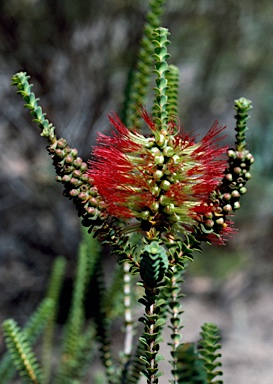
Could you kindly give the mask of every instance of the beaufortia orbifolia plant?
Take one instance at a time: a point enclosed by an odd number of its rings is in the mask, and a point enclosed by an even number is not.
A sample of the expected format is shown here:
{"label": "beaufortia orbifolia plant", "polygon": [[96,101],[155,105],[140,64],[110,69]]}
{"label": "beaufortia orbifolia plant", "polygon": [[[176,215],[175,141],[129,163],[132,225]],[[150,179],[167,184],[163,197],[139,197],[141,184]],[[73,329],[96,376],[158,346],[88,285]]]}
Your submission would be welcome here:
{"label": "beaufortia orbifolia plant", "polygon": [[[200,249],[202,242],[223,246],[228,239],[235,231],[231,218],[240,207],[240,197],[247,192],[245,185],[251,177],[250,168],[254,161],[253,157],[246,147],[246,124],[252,103],[243,97],[235,101],[236,117],[236,141],[233,148],[221,145],[225,129],[214,123],[202,139],[181,129],[178,113],[178,92],[179,72],[177,67],[168,64],[169,31],[160,26],[165,0],[150,0],[146,23],[136,66],[127,88],[122,121],[116,112],[108,116],[112,129],[111,135],[99,134],[89,160],[85,162],[78,155],[78,151],[70,147],[65,139],[57,136],[53,125],[46,118],[32,90],[28,75],[22,71],[11,78],[41,130],[41,135],[48,140],[48,150],[57,174],[56,180],[64,185],[64,195],[74,202],[84,227],[103,244],[110,244],[113,252],[118,255],[119,268],[124,278],[119,280],[119,288],[124,287],[125,335],[124,351],[118,361],[114,361],[110,350],[111,342],[107,328],[107,306],[100,307],[96,330],[103,363],[106,369],[106,383],[138,383],[141,374],[145,376],[148,383],[158,383],[162,374],[159,370],[158,362],[161,358],[159,351],[163,341],[161,335],[169,314],[172,341],[170,342],[172,383],[220,383],[221,371],[215,370],[219,365],[219,332],[215,324],[205,324],[202,329],[199,349],[181,340],[181,322],[180,285],[183,280],[182,274],[188,261],[193,259],[192,252]],[[3,324],[10,352],[25,381],[31,383],[43,383],[43,367],[36,371],[37,361],[30,351],[26,335],[21,334],[16,325],[8,321]],[[139,320],[143,325],[143,332],[139,338],[137,347],[133,348],[133,329],[130,308],[130,283],[131,273],[138,277],[143,294],[139,301],[144,307],[144,314]],[[67,371],[57,383],[76,383],[71,366]],[[154,102],[150,112],[144,107],[151,86],[154,90]],[[100,276],[99,264],[95,264],[94,275]],[[79,362],[84,357],[80,354],[73,361]],[[98,296],[105,305],[105,300]],[[101,280],[97,277],[99,287]],[[30,357],[24,359],[28,352]]]}

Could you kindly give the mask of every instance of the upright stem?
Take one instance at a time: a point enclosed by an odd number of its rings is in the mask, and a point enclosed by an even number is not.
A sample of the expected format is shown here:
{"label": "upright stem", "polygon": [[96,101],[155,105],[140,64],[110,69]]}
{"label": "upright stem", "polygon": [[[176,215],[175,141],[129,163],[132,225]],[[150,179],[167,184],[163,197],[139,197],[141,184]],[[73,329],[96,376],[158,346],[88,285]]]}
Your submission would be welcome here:
{"label": "upright stem", "polygon": [[167,99],[168,103],[166,107],[166,110],[168,115],[170,119],[173,119],[178,116],[178,100],[179,78],[179,70],[176,66],[172,65],[168,65],[169,72],[166,73],[166,78],[168,87],[166,91]]}
{"label": "upright stem", "polygon": [[154,38],[153,42],[154,46],[155,67],[154,72],[156,75],[156,87],[154,88],[155,92],[155,100],[153,108],[153,117],[157,124],[159,130],[167,130],[168,116],[167,108],[169,104],[168,103],[168,86],[167,75],[169,71],[168,66],[167,59],[169,55],[167,51],[167,46],[169,43],[168,37],[169,33],[167,29],[162,27],[156,29],[153,34]]}
{"label": "upright stem", "polygon": [[153,42],[152,44],[153,36],[153,30],[161,26],[161,21],[165,6],[166,0],[149,0],[149,9],[146,18],[143,34],[141,41],[136,65],[135,69],[131,75],[125,94],[126,97],[123,108],[124,112],[123,121],[127,127],[140,129],[140,119],[138,111],[138,107],[145,104],[145,99],[148,93],[150,80],[152,75],[153,55]]}
{"label": "upright stem", "polygon": [[105,369],[108,384],[116,384],[120,382],[120,373],[116,368],[114,361],[112,350],[111,351],[112,342],[110,330],[110,320],[107,316],[107,314],[103,305],[104,301],[105,286],[103,276],[101,261],[102,260],[98,259],[96,264],[95,271],[95,277],[94,275],[97,291],[96,289],[96,294],[98,298],[98,307],[95,313],[96,337],[100,345],[100,355],[101,361]]}
{"label": "upright stem", "polygon": [[178,269],[177,266],[173,266],[173,273],[168,282],[167,288],[170,293],[169,302],[169,309],[171,326],[170,327],[172,331],[171,336],[172,342],[168,344],[172,347],[171,354],[173,358],[171,362],[173,369],[172,368],[173,379],[172,384],[179,384],[179,378],[177,372],[177,355],[176,353],[177,349],[180,344],[181,336],[181,330],[183,326],[181,324],[181,315],[183,312],[182,307],[179,300],[183,295],[180,294],[180,284],[183,280],[181,278],[181,270]]}
{"label": "upright stem", "polygon": [[140,319],[144,322],[145,326],[143,337],[139,338],[145,346],[145,356],[141,356],[141,359],[146,363],[146,369],[144,373],[147,379],[147,384],[154,384],[158,383],[158,378],[161,374],[158,370],[158,365],[157,361],[159,360],[157,355],[159,350],[159,342],[158,337],[159,333],[159,329],[161,322],[159,316],[159,307],[156,302],[156,298],[158,297],[159,290],[156,288],[150,288],[146,287],[145,292],[144,300],[146,301],[145,308],[145,318]]}
{"label": "upright stem", "polygon": [[128,262],[124,262],[123,266],[124,272],[124,315],[125,329],[124,352],[124,357],[126,361],[130,358],[132,352],[133,338],[133,325],[131,309],[131,276],[129,271],[130,269],[130,265]]}
{"label": "upright stem", "polygon": [[236,110],[237,114],[235,115],[236,123],[236,127],[235,129],[237,133],[236,138],[236,149],[237,151],[241,151],[245,150],[246,146],[246,137],[245,132],[248,130],[247,125],[247,121],[249,118],[248,112],[252,109],[251,101],[245,98],[241,97],[240,99],[236,100],[235,101],[234,109]]}
{"label": "upright stem", "polygon": [[164,299],[159,298],[159,288],[165,286],[163,280],[168,268],[168,255],[164,247],[160,245],[159,241],[152,241],[149,245],[145,246],[141,255],[140,264],[140,275],[143,281],[142,285],[145,289],[145,296],[138,301],[145,305],[145,316],[139,319],[145,326],[143,335],[140,339],[144,346],[144,354],[139,358],[146,363],[146,368],[143,373],[147,378],[147,384],[154,384],[158,383],[158,377],[162,375],[162,373],[158,371],[158,361],[163,358],[158,355],[159,347],[159,343],[163,341],[160,335],[161,327],[165,322],[165,318],[162,314],[161,308],[165,303]]}

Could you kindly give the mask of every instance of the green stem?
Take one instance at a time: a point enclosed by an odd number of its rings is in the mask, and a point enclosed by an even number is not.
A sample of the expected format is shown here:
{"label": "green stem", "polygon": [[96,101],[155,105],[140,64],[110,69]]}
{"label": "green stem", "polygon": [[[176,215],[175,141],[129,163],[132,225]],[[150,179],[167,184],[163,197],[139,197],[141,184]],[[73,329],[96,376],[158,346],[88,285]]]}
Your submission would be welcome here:
{"label": "green stem", "polygon": [[133,325],[131,307],[131,284],[130,265],[128,262],[124,262],[123,266],[124,276],[124,315],[125,331],[124,350],[124,354],[125,362],[127,362],[131,356],[133,343]]}
{"label": "green stem", "polygon": [[101,361],[105,369],[108,384],[118,384],[120,377],[120,373],[116,367],[114,361],[113,354],[111,348],[112,344],[112,340],[110,332],[110,321],[103,305],[104,303],[104,296],[106,289],[103,277],[103,273],[101,261],[99,258],[96,263],[94,279],[95,277],[96,290],[95,294],[97,297],[97,301],[98,307],[95,314],[96,338],[100,345],[100,355]]}
{"label": "green stem", "polygon": [[237,133],[236,138],[236,150],[238,151],[242,151],[245,149],[246,145],[246,137],[245,132],[248,130],[247,125],[247,121],[249,118],[248,111],[252,109],[251,101],[243,97],[235,101],[234,109],[238,112],[235,116],[236,122],[236,127],[235,129]]}
{"label": "green stem", "polygon": [[143,372],[147,379],[147,384],[158,384],[158,377],[162,375],[158,368],[158,361],[162,359],[162,357],[158,355],[159,347],[159,342],[163,340],[159,336],[160,331],[160,327],[165,320],[160,318],[159,314],[160,310],[160,305],[163,303],[158,303],[157,299],[159,292],[158,288],[153,288],[145,287],[145,295],[141,301],[145,306],[145,313],[144,317],[140,319],[145,325],[144,332],[142,337],[140,337],[140,341],[143,343],[145,348],[144,355],[139,358],[145,362],[146,370]]}
{"label": "green stem", "polygon": [[[23,329],[25,337],[30,344],[33,345],[37,338],[43,330],[46,324],[51,317],[55,305],[54,301],[50,298],[45,298],[36,310],[31,316],[27,323]],[[7,352],[1,360],[0,369],[1,384],[6,384],[10,382],[15,374],[15,367],[12,360],[12,356]]]}
{"label": "green stem", "polygon": [[44,384],[49,383],[51,374],[51,362],[53,346],[54,336],[55,322],[57,314],[59,302],[59,298],[64,276],[66,261],[61,255],[55,261],[51,272],[50,281],[47,293],[47,297],[53,300],[54,305],[52,311],[50,318],[49,318],[43,335],[42,350],[42,364],[44,372]]}
{"label": "green stem", "polygon": [[165,318],[161,316],[161,308],[165,303],[165,299],[159,299],[159,289],[165,286],[164,278],[168,269],[168,254],[164,246],[161,245],[159,240],[154,240],[149,244],[144,247],[140,257],[140,266],[139,271],[143,282],[139,283],[145,288],[145,295],[138,301],[145,306],[145,315],[139,319],[144,325],[144,334],[138,339],[144,344],[144,353],[140,358],[145,364],[146,368],[143,372],[147,379],[147,384],[158,384],[158,377],[163,374],[158,370],[158,361],[162,359],[158,354],[160,342],[163,341],[160,335],[161,331],[161,327],[165,322]]}
{"label": "green stem", "polygon": [[166,108],[169,118],[174,118],[178,116],[178,99],[179,77],[179,70],[176,66],[172,65],[168,65],[170,66],[168,67],[169,71],[166,75],[166,76],[168,87],[166,94],[168,98],[168,104]]}
{"label": "green stem", "polygon": [[153,56],[153,43],[152,45],[153,36],[152,36],[154,29],[160,26],[166,0],[149,0],[149,10],[146,17],[147,20],[145,25],[142,39],[140,45],[139,54],[137,60],[136,68],[130,76],[129,85],[127,88],[126,97],[123,108],[124,112],[124,122],[126,126],[133,128],[140,128],[140,120],[138,112],[139,105],[145,105],[145,98],[148,92],[148,87],[152,72]]}
{"label": "green stem", "polygon": [[171,326],[168,327],[172,330],[171,336],[172,342],[168,344],[172,347],[171,354],[173,358],[171,362],[173,369],[172,368],[173,379],[172,384],[178,384],[179,377],[177,371],[177,358],[176,351],[180,344],[181,336],[181,330],[183,326],[181,324],[181,316],[183,312],[179,299],[184,296],[180,294],[180,285],[183,281],[181,275],[183,271],[175,266],[172,269],[172,274],[165,289],[170,293],[168,300]]}
{"label": "green stem", "polygon": [[201,358],[203,360],[205,369],[207,373],[207,384],[223,384],[223,380],[216,380],[218,375],[222,377],[223,373],[220,368],[222,364],[219,360],[221,357],[221,353],[218,351],[221,349],[221,345],[219,342],[221,338],[219,328],[213,323],[205,323],[202,327],[202,332],[199,334],[203,337],[199,342],[199,347],[198,351]]}
{"label": "green stem", "polygon": [[169,44],[169,40],[167,38],[169,34],[168,30],[165,28],[157,28],[154,32],[153,37],[154,35],[153,45],[154,43],[154,56],[156,60],[154,73],[156,74],[156,87],[154,88],[156,95],[156,100],[154,104],[153,111],[153,115],[159,131],[163,130],[167,130],[168,116],[167,108],[168,104],[168,97],[167,92],[168,88],[166,75],[169,71],[167,62],[166,60],[169,56],[167,49],[167,45]]}
{"label": "green stem", "polygon": [[42,375],[42,371],[39,364],[37,359],[33,352],[31,351],[31,347],[29,342],[26,338],[25,332],[21,330],[17,324],[13,319],[8,319],[3,322],[3,328],[7,347],[16,368],[25,383],[42,384],[43,380]]}
{"label": "green stem", "polygon": [[17,86],[18,92],[22,95],[25,102],[26,102],[25,107],[31,110],[31,114],[34,118],[34,120],[38,125],[41,129],[41,135],[47,138],[50,144],[54,144],[57,140],[55,132],[55,128],[53,124],[48,121],[49,120],[45,118],[46,114],[42,110],[38,103],[39,99],[35,97],[35,94],[31,90],[33,85],[28,82],[30,76],[24,72],[20,72],[13,76],[11,80],[13,85]]}

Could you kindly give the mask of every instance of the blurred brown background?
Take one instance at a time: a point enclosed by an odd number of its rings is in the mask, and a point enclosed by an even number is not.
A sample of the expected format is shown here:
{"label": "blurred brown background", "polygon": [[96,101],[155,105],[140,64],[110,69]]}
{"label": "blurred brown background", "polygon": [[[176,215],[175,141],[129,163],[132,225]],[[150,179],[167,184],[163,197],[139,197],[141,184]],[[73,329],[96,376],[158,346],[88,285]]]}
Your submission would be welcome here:
{"label": "blurred brown background", "polygon": [[[108,129],[107,113],[121,110],[128,71],[134,65],[148,1],[138,0],[0,0],[0,154],[1,158],[0,181],[0,208],[1,214],[0,247],[0,320],[12,316],[22,324],[43,295],[52,260],[61,253],[70,261],[68,275],[73,275],[77,248],[80,237],[80,226],[76,211],[71,203],[62,196],[62,186],[55,182],[53,167],[45,149],[46,142],[39,136],[38,128],[32,123],[28,111],[23,110],[23,102],[10,85],[10,76],[23,69],[31,75],[35,92],[48,116],[57,128],[59,136],[64,136],[72,146],[78,148],[80,156],[87,160],[98,131]],[[228,128],[228,141],[233,144],[234,138],[233,100],[242,96],[252,100],[254,108],[249,121],[248,147],[256,158],[252,179],[248,186],[249,192],[242,200],[242,207],[235,219],[239,232],[225,248],[206,248],[204,255],[197,255],[195,263],[191,266],[186,287],[190,301],[199,303],[199,309],[195,308],[200,323],[207,321],[198,315],[213,306],[208,312],[219,316],[226,345],[235,338],[239,347],[250,352],[254,348],[257,353],[249,357],[249,363],[234,364],[231,349],[227,349],[226,369],[237,367],[244,379],[229,378],[228,373],[226,383],[257,383],[253,373],[246,379],[255,359],[263,365],[256,370],[268,372],[263,383],[273,383],[273,369],[268,356],[273,354],[272,262],[273,230],[273,107],[273,5],[271,0],[226,0],[169,0],[163,24],[171,31],[170,62],[180,67],[180,119],[186,130],[204,133],[216,119]],[[239,351],[236,357],[244,355]]]}

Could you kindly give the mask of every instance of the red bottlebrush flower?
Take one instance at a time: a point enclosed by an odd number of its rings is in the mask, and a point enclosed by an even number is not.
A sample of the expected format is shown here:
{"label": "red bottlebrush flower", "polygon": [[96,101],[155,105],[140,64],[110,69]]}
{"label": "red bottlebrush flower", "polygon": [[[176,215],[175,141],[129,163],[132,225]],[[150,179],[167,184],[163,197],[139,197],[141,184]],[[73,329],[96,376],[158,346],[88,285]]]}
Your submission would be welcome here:
{"label": "red bottlebrush flower", "polygon": [[154,226],[161,232],[170,231],[186,233],[191,232],[193,226],[199,225],[200,219],[211,211],[211,206],[207,202],[210,196],[222,179],[226,165],[226,161],[223,156],[228,147],[218,146],[219,134],[225,128],[217,128],[217,122],[199,142],[195,142],[196,137],[192,137],[186,133],[180,133],[179,126],[173,121],[168,122],[167,129],[158,129],[146,111],[141,110],[142,117],[151,131],[151,135],[146,137],[136,132],[132,132],[124,125],[116,114],[110,117],[113,135],[110,137],[103,134],[99,134],[96,147],[94,148],[92,158],[89,162],[89,175],[93,180],[100,194],[106,202],[108,213],[120,219],[133,218],[140,220],[140,228],[150,228]]}

